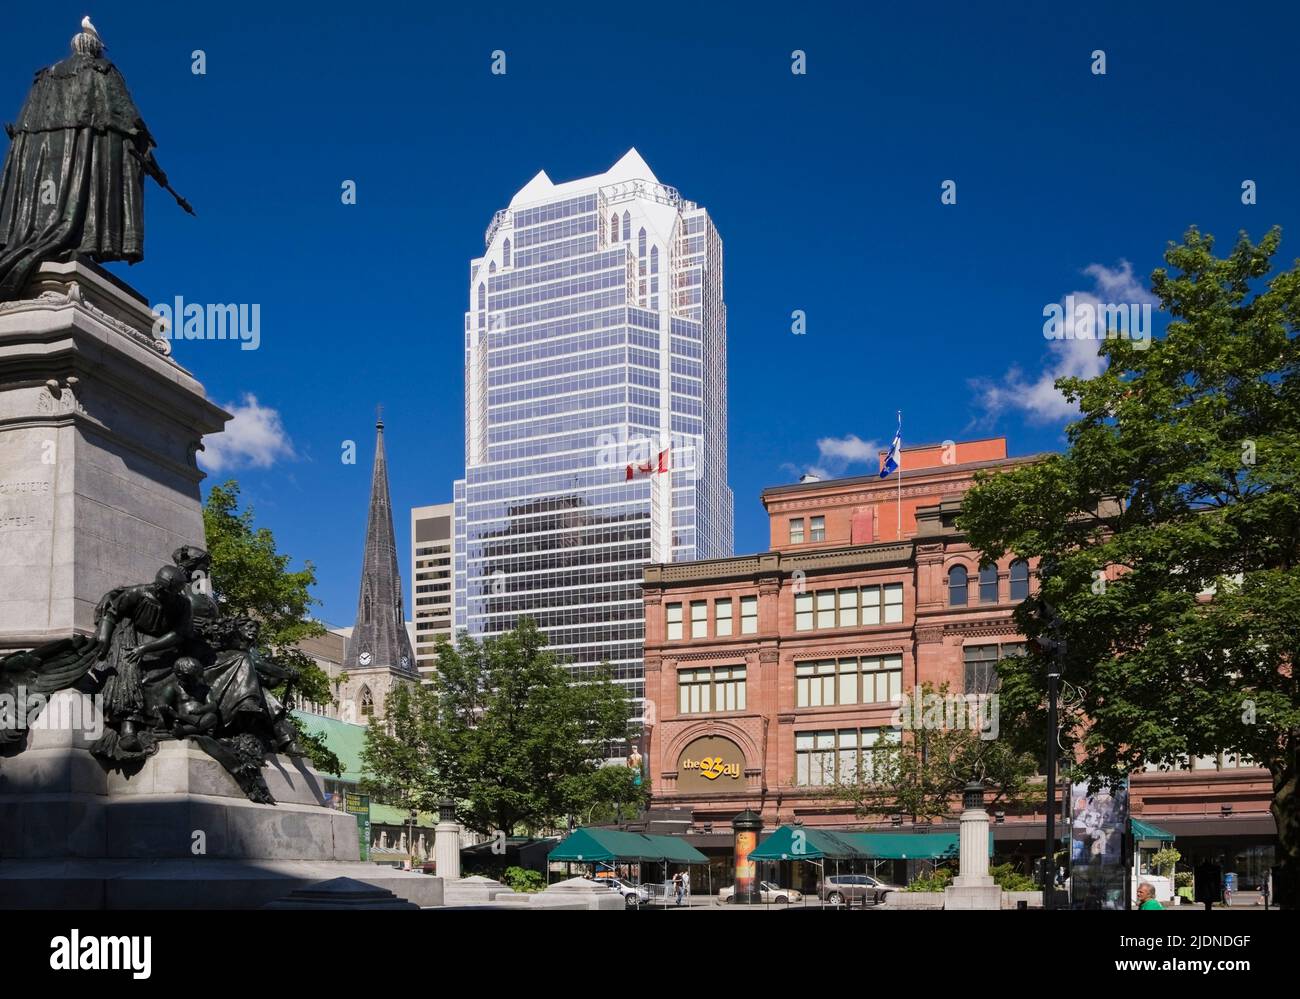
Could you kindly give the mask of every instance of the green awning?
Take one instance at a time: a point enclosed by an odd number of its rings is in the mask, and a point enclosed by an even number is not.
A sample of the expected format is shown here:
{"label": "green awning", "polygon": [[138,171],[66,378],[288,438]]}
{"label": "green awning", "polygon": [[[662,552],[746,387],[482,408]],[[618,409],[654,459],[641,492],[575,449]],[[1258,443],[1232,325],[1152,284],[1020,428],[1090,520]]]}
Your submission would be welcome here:
{"label": "green awning", "polygon": [[749,856],[754,861],[809,860],[829,859],[836,860],[863,859],[863,854],[845,835],[815,828],[783,825],[774,830]]}
{"label": "green awning", "polygon": [[354,724],[295,709],[292,713],[295,723],[305,731],[322,739],[326,745],[339,758],[342,768],[341,780],[348,783],[359,784],[365,776],[362,755],[365,743],[366,726]]}
{"label": "green awning", "polygon": [[[959,859],[959,832],[909,833],[871,833],[836,831],[798,826],[779,826],[750,855],[751,859],[762,862],[792,860],[871,860],[904,859],[926,860]],[[991,830],[988,837],[988,854],[993,854],[993,838]]]}
{"label": "green awning", "polygon": [[706,857],[679,837],[674,837],[595,828],[579,828],[561,841],[548,855],[549,861],[595,863],[667,862],[690,864],[707,864]]}
{"label": "green awning", "polygon": [[[370,804],[370,818],[372,823],[406,827],[410,822],[409,809],[378,803],[372,800]],[[438,817],[431,812],[420,812],[413,824],[415,828],[428,829],[434,829],[438,821]]]}
{"label": "green awning", "polygon": [[[840,833],[841,837],[857,848],[868,859],[878,860],[893,859],[915,859],[934,860],[959,858],[959,832],[946,832],[916,833]],[[993,852],[993,835],[991,830],[988,836],[988,847],[989,857]]]}
{"label": "green awning", "polygon": [[1155,825],[1134,818],[1130,820],[1134,840],[1145,840],[1174,841],[1176,838],[1174,834]]}

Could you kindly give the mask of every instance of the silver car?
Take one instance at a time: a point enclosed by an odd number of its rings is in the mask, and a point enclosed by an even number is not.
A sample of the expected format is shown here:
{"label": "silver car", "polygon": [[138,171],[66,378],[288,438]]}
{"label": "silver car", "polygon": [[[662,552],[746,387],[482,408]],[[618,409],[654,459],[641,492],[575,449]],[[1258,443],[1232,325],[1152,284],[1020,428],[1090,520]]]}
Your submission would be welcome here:
{"label": "silver car", "polygon": [[[762,902],[770,904],[783,904],[803,901],[803,894],[797,890],[784,888],[767,881],[760,881],[759,886]],[[719,902],[723,904],[732,904],[734,900],[735,888],[732,886],[724,888],[719,891]]]}
{"label": "silver car", "polygon": [[818,889],[821,898],[831,904],[843,904],[847,902],[859,900],[876,904],[884,902],[890,892],[901,891],[899,886],[889,884],[869,875],[861,874],[852,875],[834,875],[826,878],[824,882],[819,882]]}
{"label": "silver car", "polygon": [[610,889],[623,896],[627,908],[635,908],[650,900],[650,890],[644,886],[634,884],[622,878],[601,878],[600,881],[608,885]]}

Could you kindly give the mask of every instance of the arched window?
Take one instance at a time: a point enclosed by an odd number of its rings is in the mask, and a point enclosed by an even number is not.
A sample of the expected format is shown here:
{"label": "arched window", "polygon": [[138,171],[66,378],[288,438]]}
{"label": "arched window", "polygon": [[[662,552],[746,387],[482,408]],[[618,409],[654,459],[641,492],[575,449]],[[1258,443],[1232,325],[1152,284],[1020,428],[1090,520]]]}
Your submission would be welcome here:
{"label": "arched window", "polygon": [[1009,567],[1010,601],[1019,602],[1025,600],[1029,594],[1029,568],[1027,560],[1019,559],[1012,562]]}
{"label": "arched window", "polygon": [[502,268],[511,267],[511,243],[508,237],[503,241],[502,260]]}
{"label": "arched window", "polygon": [[477,306],[479,310],[484,310],[486,307],[486,292],[484,283],[480,283],[478,287],[477,298],[478,304]]}
{"label": "arched window", "polygon": [[638,242],[638,256],[643,257],[646,255],[647,249],[647,236],[645,228],[641,228],[639,231]]}
{"label": "arched window", "polygon": [[651,265],[650,270],[651,274],[658,274],[659,258],[658,246],[653,246],[650,253]]}
{"label": "arched window", "polygon": [[948,575],[949,599],[949,606],[965,606],[968,601],[967,587],[968,581],[967,569],[959,564],[951,568]]}
{"label": "arched window", "polygon": [[622,238],[625,240],[630,240],[631,236],[631,231],[630,212],[626,211],[623,214],[623,225]]}
{"label": "arched window", "polygon": [[496,261],[491,261],[489,267],[489,274],[495,274],[497,269]]}
{"label": "arched window", "polygon": [[981,565],[979,576],[979,598],[981,603],[996,603],[998,599],[998,570],[996,565]]}
{"label": "arched window", "polygon": [[359,693],[360,709],[361,716],[370,716],[374,714],[374,705],[373,696],[368,686],[363,686]]}
{"label": "arched window", "polygon": [[619,239],[619,219],[616,212],[610,217],[610,243],[617,243]]}
{"label": "arched window", "polygon": [[371,623],[371,598],[369,594],[364,595],[364,620],[366,624]]}

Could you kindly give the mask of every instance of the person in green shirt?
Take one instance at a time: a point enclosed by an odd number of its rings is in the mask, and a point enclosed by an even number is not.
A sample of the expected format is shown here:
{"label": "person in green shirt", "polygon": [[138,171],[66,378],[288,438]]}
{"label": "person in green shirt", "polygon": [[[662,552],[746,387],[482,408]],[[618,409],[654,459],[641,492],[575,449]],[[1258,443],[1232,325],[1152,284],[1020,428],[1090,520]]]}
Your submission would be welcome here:
{"label": "person in green shirt", "polygon": [[1156,893],[1154,888],[1150,883],[1144,882],[1138,886],[1137,891],[1138,908],[1142,910],[1154,909],[1157,910],[1163,910],[1163,906],[1155,897]]}

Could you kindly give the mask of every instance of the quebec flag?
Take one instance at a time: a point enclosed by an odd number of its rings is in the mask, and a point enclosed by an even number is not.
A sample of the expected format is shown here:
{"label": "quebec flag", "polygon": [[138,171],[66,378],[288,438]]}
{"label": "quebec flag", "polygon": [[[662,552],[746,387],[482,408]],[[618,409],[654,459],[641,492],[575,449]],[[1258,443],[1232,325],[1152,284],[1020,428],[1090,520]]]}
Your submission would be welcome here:
{"label": "quebec flag", "polygon": [[889,451],[883,463],[879,475],[880,479],[886,478],[899,469],[901,458],[901,414],[900,414],[898,427]]}

